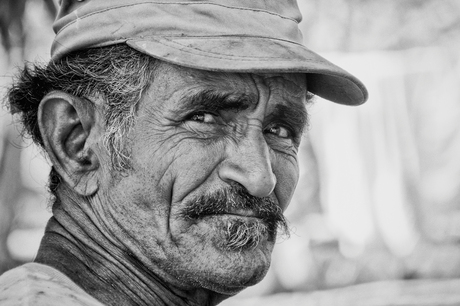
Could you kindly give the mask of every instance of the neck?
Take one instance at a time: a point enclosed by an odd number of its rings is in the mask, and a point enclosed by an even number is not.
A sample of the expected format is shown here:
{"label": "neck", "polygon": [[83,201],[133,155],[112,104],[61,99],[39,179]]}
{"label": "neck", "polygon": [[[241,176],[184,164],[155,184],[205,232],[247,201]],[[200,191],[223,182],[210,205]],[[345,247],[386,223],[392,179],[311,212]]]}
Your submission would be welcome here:
{"label": "neck", "polygon": [[131,252],[122,249],[101,232],[99,227],[94,223],[77,201],[68,198],[59,207],[53,210],[53,216],[49,221],[35,261],[54,267],[66,275],[84,290],[104,304],[109,305],[209,305],[216,304],[221,301],[209,301],[209,295],[184,292],[170,287],[152,272],[155,269],[149,269],[137,260]]}

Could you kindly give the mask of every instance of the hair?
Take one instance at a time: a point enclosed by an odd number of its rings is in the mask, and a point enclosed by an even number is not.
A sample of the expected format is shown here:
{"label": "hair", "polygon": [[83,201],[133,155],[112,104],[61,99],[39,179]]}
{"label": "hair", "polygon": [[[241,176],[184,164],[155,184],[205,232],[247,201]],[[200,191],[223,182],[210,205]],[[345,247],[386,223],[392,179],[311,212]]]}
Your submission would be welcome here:
{"label": "hair", "polygon": [[[22,127],[23,136],[30,136],[37,145],[44,149],[44,143],[39,130],[37,114],[39,104],[46,94],[54,90],[60,90],[89,101],[93,98],[102,98],[104,102],[104,112],[106,133],[103,142],[110,154],[114,170],[122,171],[130,168],[130,151],[125,145],[125,136],[133,125],[138,103],[153,80],[157,60],[149,56],[135,50],[123,44],[106,47],[94,48],[71,53],[56,61],[51,61],[48,65],[33,63],[27,63],[17,76],[7,94],[6,104],[12,114],[16,116]],[[52,166],[48,189],[57,200],[57,191],[62,178]]]}

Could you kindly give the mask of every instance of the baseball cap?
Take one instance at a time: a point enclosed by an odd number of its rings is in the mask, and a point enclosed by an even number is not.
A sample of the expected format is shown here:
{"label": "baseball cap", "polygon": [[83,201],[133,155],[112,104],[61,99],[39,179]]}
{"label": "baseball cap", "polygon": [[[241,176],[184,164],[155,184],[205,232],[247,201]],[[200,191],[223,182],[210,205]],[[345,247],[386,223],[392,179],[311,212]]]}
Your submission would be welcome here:
{"label": "baseball cap", "polygon": [[347,105],[359,105],[367,100],[368,94],[364,85],[354,76],[312,51],[302,44],[303,38],[298,26],[302,17],[295,0],[62,0],[60,9],[53,27],[56,34],[51,51],[51,60],[57,60],[69,53],[78,50],[124,43],[141,52],[166,62],[197,69],[213,71],[262,73],[305,73],[307,77],[307,87],[310,92],[334,102]]}

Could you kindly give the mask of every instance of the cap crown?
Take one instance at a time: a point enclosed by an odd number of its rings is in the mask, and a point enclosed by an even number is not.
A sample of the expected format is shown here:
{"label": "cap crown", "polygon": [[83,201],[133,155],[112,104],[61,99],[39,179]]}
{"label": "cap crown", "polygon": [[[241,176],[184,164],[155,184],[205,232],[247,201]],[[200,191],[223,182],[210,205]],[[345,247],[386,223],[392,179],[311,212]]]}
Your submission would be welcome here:
{"label": "cap crown", "polygon": [[308,90],[327,99],[342,104],[355,105],[363,103],[367,98],[367,92],[363,84],[353,76],[302,45],[302,35],[297,24],[301,21],[301,15],[295,0],[79,0],[62,0],[58,16],[53,26],[56,36],[51,49],[52,60],[57,60],[66,54],[78,50],[124,43],[139,51],[164,61],[192,68],[215,71],[273,73],[307,73]]}

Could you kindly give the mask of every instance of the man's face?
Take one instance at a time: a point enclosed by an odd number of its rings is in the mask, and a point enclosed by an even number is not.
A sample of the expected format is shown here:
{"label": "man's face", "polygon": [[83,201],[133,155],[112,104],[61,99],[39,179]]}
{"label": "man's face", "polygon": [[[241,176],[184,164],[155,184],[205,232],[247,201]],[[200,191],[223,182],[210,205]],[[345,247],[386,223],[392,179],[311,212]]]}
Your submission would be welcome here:
{"label": "man's face", "polygon": [[261,280],[268,270],[277,227],[284,227],[282,213],[288,205],[298,179],[297,148],[306,119],[305,103],[306,95],[306,81],[304,76],[295,74],[263,75],[207,72],[160,64],[156,78],[140,102],[134,127],[127,138],[127,144],[131,149],[131,169],[122,174],[110,175],[109,167],[104,167],[107,180],[102,182],[101,191],[96,197],[94,207],[100,219],[118,244],[166,282],[182,289],[205,288],[224,294],[233,294]]}

